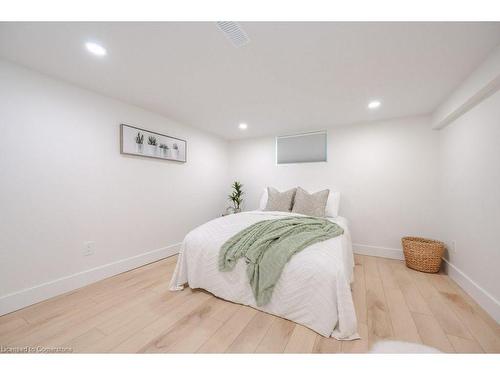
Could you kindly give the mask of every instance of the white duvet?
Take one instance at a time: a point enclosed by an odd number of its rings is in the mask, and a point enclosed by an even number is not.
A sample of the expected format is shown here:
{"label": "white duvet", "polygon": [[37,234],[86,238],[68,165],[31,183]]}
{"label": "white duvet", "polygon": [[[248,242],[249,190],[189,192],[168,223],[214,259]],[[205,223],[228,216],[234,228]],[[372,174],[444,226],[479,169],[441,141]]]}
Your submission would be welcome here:
{"label": "white duvet", "polygon": [[344,228],[344,234],[335,238],[314,244],[294,255],[285,267],[275,288],[270,302],[266,306],[257,307],[246,273],[246,265],[244,259],[240,259],[234,269],[228,272],[219,272],[218,267],[219,250],[226,240],[245,228],[261,220],[271,219],[298,214],[281,212],[252,211],[226,216],[207,222],[188,233],[183,242],[174,274],[170,284],[170,290],[181,290],[187,282],[191,288],[202,288],[223,299],[250,306],[259,310],[288,319],[308,327],[324,336],[332,336],[338,339],[347,340],[358,338],[356,318],[350,287],[353,275],[354,262],[350,236],[346,218],[338,217],[329,219]]}

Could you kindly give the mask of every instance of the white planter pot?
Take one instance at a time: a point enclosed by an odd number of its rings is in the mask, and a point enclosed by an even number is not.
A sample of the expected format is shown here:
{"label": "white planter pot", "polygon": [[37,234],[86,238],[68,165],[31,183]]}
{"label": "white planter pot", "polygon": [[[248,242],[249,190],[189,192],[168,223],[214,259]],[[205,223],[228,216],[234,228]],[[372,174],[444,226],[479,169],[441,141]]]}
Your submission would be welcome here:
{"label": "white planter pot", "polygon": [[144,153],[144,145],[142,144],[136,143],[136,152],[142,154]]}
{"label": "white planter pot", "polygon": [[148,154],[151,156],[156,156],[157,154],[157,146],[151,145],[147,145],[148,149]]}
{"label": "white planter pot", "polygon": [[172,149],[171,152],[171,158],[174,159],[178,159],[179,154],[179,150],[178,149],[176,150],[177,149]]}

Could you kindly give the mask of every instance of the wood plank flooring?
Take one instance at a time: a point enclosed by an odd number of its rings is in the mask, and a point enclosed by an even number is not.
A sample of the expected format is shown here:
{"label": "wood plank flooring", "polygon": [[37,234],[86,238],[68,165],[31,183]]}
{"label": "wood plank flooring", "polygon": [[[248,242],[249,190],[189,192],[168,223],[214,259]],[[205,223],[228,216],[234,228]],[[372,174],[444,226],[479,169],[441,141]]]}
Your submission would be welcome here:
{"label": "wood plank flooring", "polygon": [[204,291],[187,289],[177,292],[170,292],[167,287],[178,257],[171,257],[101,281],[77,290],[0,317],[0,347],[38,346],[70,348],[73,352],[92,353],[156,353],[160,352],[183,353],[360,353],[367,352],[376,341],[388,339],[427,344],[444,352],[471,353],[500,353],[500,326],[445,274],[424,274],[406,268],[402,261],[356,255],[355,278],[353,294],[361,340],[339,341],[321,336],[309,329],[284,319],[257,311],[251,308],[221,300]]}

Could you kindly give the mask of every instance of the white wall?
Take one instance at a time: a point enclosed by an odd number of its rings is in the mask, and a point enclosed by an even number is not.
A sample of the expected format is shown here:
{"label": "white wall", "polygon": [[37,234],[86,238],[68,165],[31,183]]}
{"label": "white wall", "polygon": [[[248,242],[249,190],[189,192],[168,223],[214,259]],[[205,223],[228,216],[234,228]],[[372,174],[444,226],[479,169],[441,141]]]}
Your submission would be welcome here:
{"label": "white wall", "polygon": [[452,265],[451,272],[455,272],[454,278],[500,322],[500,284],[499,279],[500,251],[500,91],[496,93],[440,131],[441,213],[440,227],[442,231],[442,237],[449,243],[455,242],[455,252],[451,248],[446,257]]}
{"label": "white wall", "polygon": [[375,123],[352,125],[328,129],[328,162],[276,166],[275,160],[275,138],[271,137],[229,142],[230,178],[241,180],[245,187],[246,209],[256,209],[262,189],[268,185],[283,189],[299,185],[311,191],[328,187],[342,193],[340,214],[350,220],[353,239],[357,252],[371,251],[381,255],[401,257],[400,237],[408,235],[436,236],[435,220],[437,212],[438,178],[438,132],[431,130],[430,117],[416,117]]}
{"label": "white wall", "polygon": [[[165,247],[179,243],[187,232],[202,223],[220,215],[227,192],[227,143],[215,137],[130,105],[61,82],[0,60],[0,314],[50,296],[161,257],[173,251]],[[187,164],[121,155],[119,149],[119,126],[122,122],[185,139],[188,143],[188,160]],[[84,241],[95,241],[95,255],[82,256]]]}

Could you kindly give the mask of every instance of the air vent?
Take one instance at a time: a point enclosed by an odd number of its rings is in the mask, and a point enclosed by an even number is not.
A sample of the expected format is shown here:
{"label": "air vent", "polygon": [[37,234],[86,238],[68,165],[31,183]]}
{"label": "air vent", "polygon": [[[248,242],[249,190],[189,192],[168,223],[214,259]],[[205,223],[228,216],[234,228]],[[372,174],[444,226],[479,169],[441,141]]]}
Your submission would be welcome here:
{"label": "air vent", "polygon": [[238,23],[234,22],[224,22],[216,22],[218,27],[225,35],[231,42],[235,47],[240,47],[250,42],[250,40],[248,36]]}

